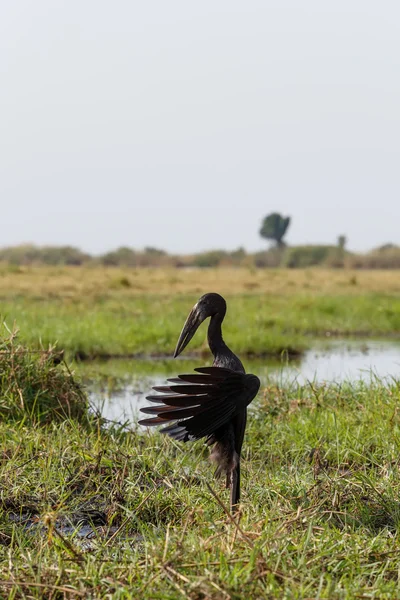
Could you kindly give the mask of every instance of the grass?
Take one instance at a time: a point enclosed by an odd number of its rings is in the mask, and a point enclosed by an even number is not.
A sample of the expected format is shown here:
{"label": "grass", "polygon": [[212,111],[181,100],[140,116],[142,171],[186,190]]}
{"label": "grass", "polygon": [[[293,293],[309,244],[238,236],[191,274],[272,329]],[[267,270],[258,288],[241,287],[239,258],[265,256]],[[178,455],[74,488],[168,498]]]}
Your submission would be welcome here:
{"label": "grass", "polygon": [[[16,340],[16,333],[12,333],[7,337],[3,336],[0,342],[0,420],[15,420],[23,422],[45,422],[51,420],[64,420],[70,417],[79,418],[84,416],[87,412],[87,400],[81,388],[75,381],[67,365],[63,361],[62,353],[58,352],[53,348],[43,351],[30,350],[18,344]],[[66,368],[57,367],[62,361]]]}
{"label": "grass", "polygon": [[[399,462],[400,442],[400,382],[382,382],[371,375],[371,383],[278,387],[271,382],[265,386],[251,408],[245,440],[243,460],[243,497],[239,519],[233,521],[223,508],[229,501],[222,482],[213,480],[206,447],[201,443],[183,445],[161,435],[113,426],[104,428],[96,417],[53,419],[15,419],[4,413],[0,425],[0,596],[7,598],[191,599],[304,598],[392,598],[400,596],[399,554],[400,492]],[[58,381],[51,387],[53,398],[71,379],[62,364],[50,367],[39,355],[14,353],[14,367],[4,371],[3,390],[11,388],[17,379],[21,397],[29,397],[31,377],[21,378],[17,367],[21,365],[44,381],[48,369],[61,369]],[[92,531],[91,539],[78,534],[79,530]]]}
{"label": "grass", "polygon": [[377,292],[396,295],[400,295],[400,283],[397,271],[385,270],[375,270],[293,269],[218,268],[202,269],[135,268],[75,267],[16,267],[0,265],[1,299],[21,295],[25,297],[58,297],[69,298],[86,296],[91,298],[101,295],[125,294],[127,296],[181,294],[197,296],[208,291],[218,291],[223,294],[267,294],[283,296],[291,295],[295,292],[307,292],[318,295],[341,296],[355,296]]}
{"label": "grass", "polygon": [[[208,291],[219,291],[228,299],[228,314],[224,327],[226,340],[240,355],[255,356],[280,355],[284,350],[292,355],[299,354],[311,344],[313,338],[329,335],[383,337],[400,336],[400,281],[396,272],[372,271],[277,270],[219,269],[185,271],[162,269],[48,268],[17,268],[3,267],[0,271],[0,313],[10,326],[15,322],[21,330],[22,340],[32,346],[41,341],[43,348],[57,341],[58,347],[81,359],[112,356],[153,355],[171,355],[184,321],[191,307],[200,295]],[[193,352],[206,351],[204,326],[190,345]]]}

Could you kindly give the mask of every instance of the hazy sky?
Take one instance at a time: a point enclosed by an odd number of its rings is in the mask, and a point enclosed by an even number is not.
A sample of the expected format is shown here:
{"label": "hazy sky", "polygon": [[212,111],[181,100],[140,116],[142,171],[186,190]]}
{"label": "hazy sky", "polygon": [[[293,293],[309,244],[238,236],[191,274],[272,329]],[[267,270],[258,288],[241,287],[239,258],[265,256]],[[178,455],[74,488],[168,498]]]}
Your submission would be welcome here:
{"label": "hazy sky", "polygon": [[347,234],[350,248],[364,250],[386,242],[400,243],[400,2],[396,0],[131,0],[3,0],[0,10],[0,246],[30,241],[41,244],[72,244],[96,253],[124,244],[138,248],[150,245],[181,253],[216,247],[257,249],[266,245],[257,235],[262,217],[274,210],[293,216],[288,238],[289,243],[334,243],[339,234]]}

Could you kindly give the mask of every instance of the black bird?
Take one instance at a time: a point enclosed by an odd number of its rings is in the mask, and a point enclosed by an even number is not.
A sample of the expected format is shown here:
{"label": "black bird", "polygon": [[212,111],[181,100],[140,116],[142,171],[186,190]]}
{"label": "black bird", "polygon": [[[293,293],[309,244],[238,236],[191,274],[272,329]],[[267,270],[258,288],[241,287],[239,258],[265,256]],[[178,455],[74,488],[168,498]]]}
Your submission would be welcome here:
{"label": "black bird", "polygon": [[173,421],[172,425],[165,426],[161,431],[180,441],[196,440],[205,437],[208,445],[212,445],[211,459],[217,464],[216,476],[226,473],[226,483],[230,490],[231,509],[234,511],[240,499],[240,458],[247,418],[247,407],[258,393],[260,382],[256,375],[247,374],[240,360],[228,347],[223,340],[221,326],[226,313],[226,303],[223,297],[216,293],[208,293],[201,297],[191,311],[184,325],[175,350],[174,357],[178,356],[190,342],[199,326],[206,318],[211,317],[208,329],[208,344],[214,357],[213,366],[194,369],[199,374],[186,374],[167,381],[177,385],[158,386],[153,389],[166,395],[151,395],[146,398],[159,406],[142,408],[141,412],[156,416],[138,422],[147,426],[160,425]]}

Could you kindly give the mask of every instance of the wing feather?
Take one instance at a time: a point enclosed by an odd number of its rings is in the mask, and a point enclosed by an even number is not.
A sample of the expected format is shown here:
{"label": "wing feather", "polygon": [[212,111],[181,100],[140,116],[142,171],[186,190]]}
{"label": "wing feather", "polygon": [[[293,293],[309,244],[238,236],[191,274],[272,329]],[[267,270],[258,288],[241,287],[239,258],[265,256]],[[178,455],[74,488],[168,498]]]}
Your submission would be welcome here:
{"label": "wing feather", "polygon": [[168,378],[167,381],[174,383],[182,383],[182,382],[202,384],[216,383],[220,378],[209,375],[205,380],[204,374],[184,374],[174,378]]}
{"label": "wing feather", "polygon": [[163,424],[168,425],[160,430],[180,441],[186,441],[210,436],[219,428],[226,424],[239,412],[246,408],[257,394],[260,386],[260,381],[255,375],[238,373],[229,369],[217,367],[203,367],[195,369],[199,374],[190,375],[186,374],[169,380],[174,385],[153,387],[161,394],[148,396],[147,399],[158,405],[142,408],[141,412],[155,416],[138,422],[142,425],[150,426]]}
{"label": "wing feather", "polygon": [[173,394],[164,396],[158,395],[151,395],[146,397],[150,402],[167,404],[170,406],[193,406],[205,403],[213,399],[211,397],[205,394],[203,395],[186,395]]}

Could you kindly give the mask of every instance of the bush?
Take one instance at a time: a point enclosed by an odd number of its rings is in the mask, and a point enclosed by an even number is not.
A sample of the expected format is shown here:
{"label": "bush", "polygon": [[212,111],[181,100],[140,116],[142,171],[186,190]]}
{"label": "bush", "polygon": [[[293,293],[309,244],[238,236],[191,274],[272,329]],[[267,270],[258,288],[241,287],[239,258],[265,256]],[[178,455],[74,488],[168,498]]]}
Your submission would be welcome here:
{"label": "bush", "polygon": [[91,260],[91,257],[77,248],[70,246],[48,246],[40,247],[33,245],[28,244],[11,247],[8,247],[0,249],[0,260],[12,265],[25,266],[36,264],[57,265],[80,265]]}
{"label": "bush", "polygon": [[72,246],[38,246],[28,244],[0,249],[0,263],[4,263],[16,272],[19,268],[34,265],[65,266],[94,265],[103,265],[108,267],[137,268],[143,267],[178,268],[194,267],[201,268],[226,267],[291,268],[304,268],[312,266],[322,266],[330,268],[377,269],[400,269],[400,247],[393,244],[387,244],[364,254],[354,254],[347,251],[344,246],[346,241],[345,236],[339,236],[337,246],[329,245],[308,245],[289,247],[275,247],[252,254],[246,253],[245,249],[240,247],[232,251],[217,249],[189,255],[170,255],[164,250],[149,246],[142,251],[123,246],[97,257],[92,256]]}
{"label": "bush", "polygon": [[35,422],[47,422],[51,420],[60,420],[68,418],[79,418],[87,415],[88,404],[86,397],[67,368],[62,364],[62,353],[57,352],[53,347],[46,351],[33,351],[16,343],[16,333],[0,337],[0,415],[2,419],[27,420]]}
{"label": "bush", "polygon": [[144,255],[145,254],[152,256],[166,256],[167,254],[164,250],[153,247],[145,247],[144,251]]}
{"label": "bush", "polygon": [[77,248],[70,246],[53,247],[50,246],[44,247],[39,250],[39,260],[47,265],[65,265],[78,266],[90,261],[91,257]]}
{"label": "bush", "polygon": [[363,269],[396,269],[400,268],[400,247],[390,244],[388,244],[375,249],[368,253],[363,255],[354,255],[346,260],[346,266],[350,268]]}
{"label": "bush", "polygon": [[303,268],[311,266],[324,264],[329,258],[331,259],[337,255],[338,247],[327,245],[308,245],[306,246],[300,246],[290,247],[286,249],[283,257],[282,266],[289,268]]}
{"label": "bush", "polygon": [[100,264],[107,266],[132,267],[172,266],[174,265],[174,259],[168,255],[165,251],[151,247],[148,247],[142,252],[134,250],[128,247],[121,247],[99,257]]}
{"label": "bush", "polygon": [[281,264],[282,260],[285,250],[281,248],[277,247],[266,251],[262,251],[254,254],[254,266],[261,268],[278,268]]}
{"label": "bush", "polygon": [[137,266],[137,256],[135,251],[127,247],[120,247],[120,248],[102,255],[99,260],[103,265],[108,266],[126,266],[133,267]]}
{"label": "bush", "polygon": [[213,250],[211,251],[205,252],[198,254],[194,256],[193,265],[200,268],[213,267],[219,266],[223,259],[227,258],[229,255],[226,251],[222,250]]}

